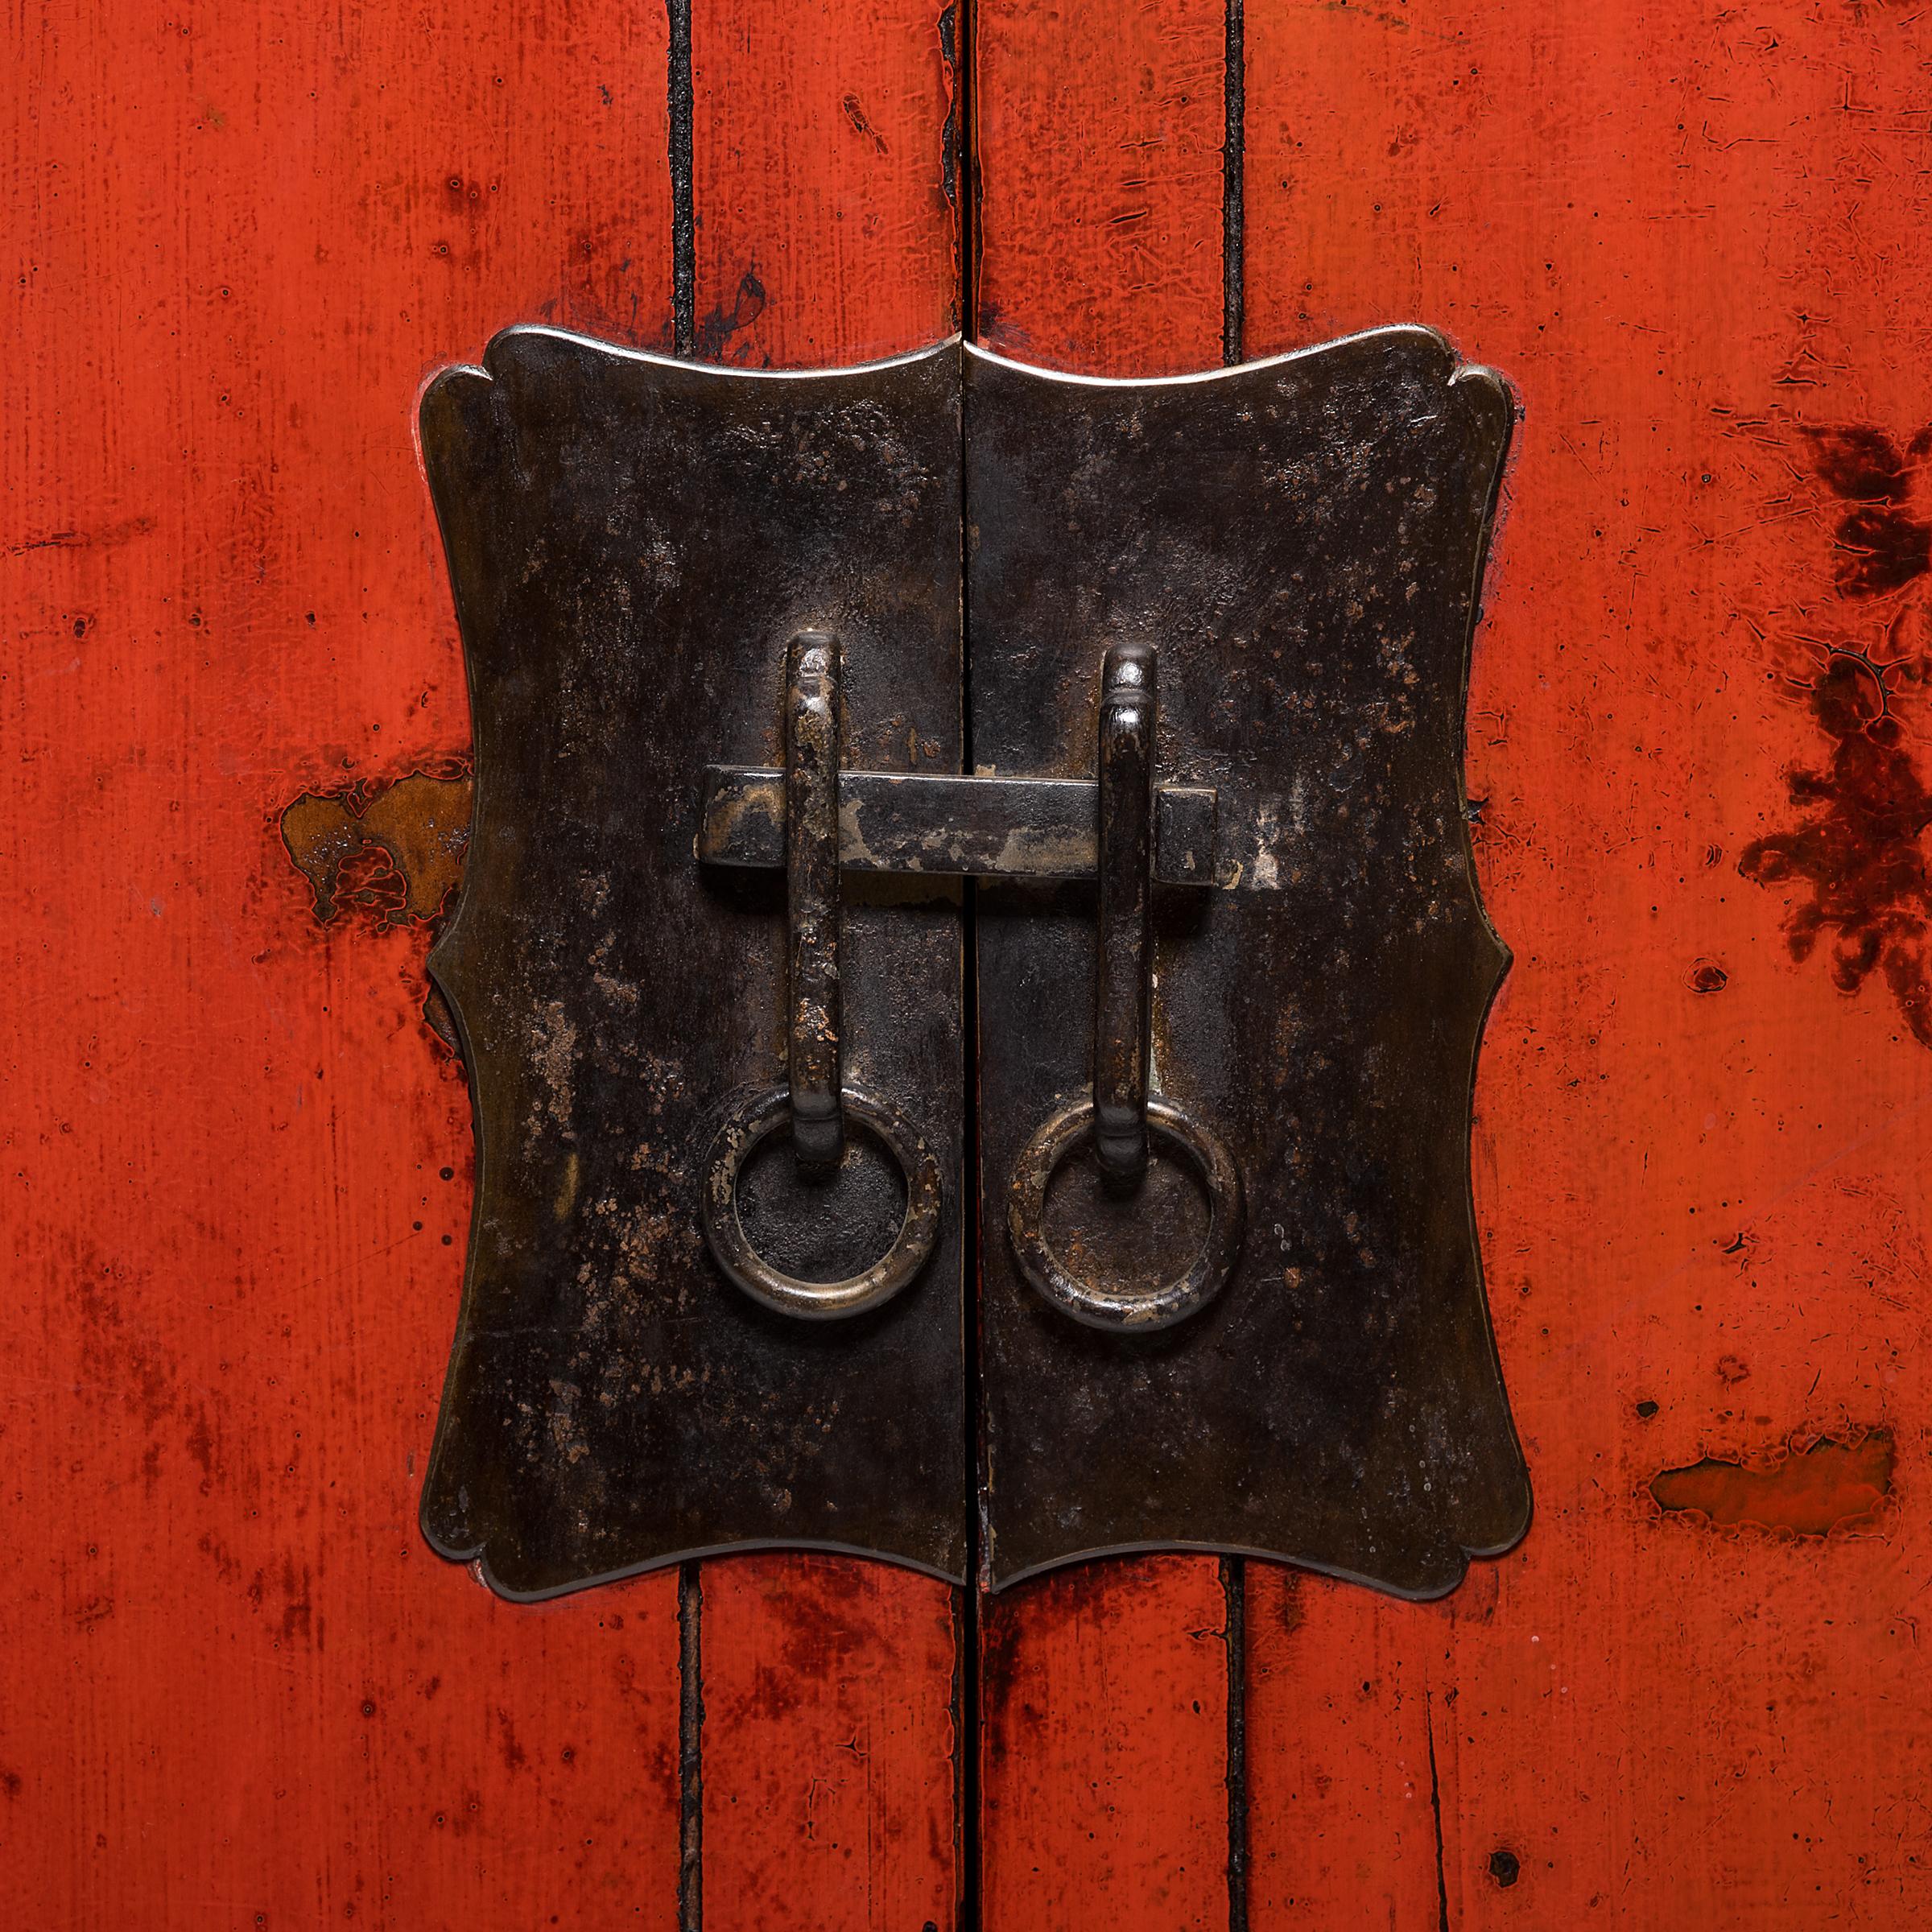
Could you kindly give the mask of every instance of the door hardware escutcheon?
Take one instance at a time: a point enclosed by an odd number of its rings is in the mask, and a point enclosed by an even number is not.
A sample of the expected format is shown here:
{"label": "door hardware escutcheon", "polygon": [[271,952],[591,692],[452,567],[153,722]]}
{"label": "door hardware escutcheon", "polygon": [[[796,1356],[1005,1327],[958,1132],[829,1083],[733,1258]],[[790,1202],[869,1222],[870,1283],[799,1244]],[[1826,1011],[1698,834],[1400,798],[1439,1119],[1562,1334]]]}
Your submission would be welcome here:
{"label": "door hardware escutcheon", "polygon": [[[1469,643],[1513,407],[1502,384],[1424,329],[1395,328],[1205,376],[1125,382],[1051,375],[955,342],[867,368],[803,374],[701,368],[545,328],[514,328],[423,392],[421,445],[449,564],[476,728],[476,807],[462,893],[430,963],[456,1021],[476,1110],[477,1188],[461,1308],[421,1510],[428,1539],[509,1596],[539,1597],[719,1550],[799,1545],[865,1552],[963,1580],[972,1519],[987,1588],[1103,1550],[1183,1547],[1274,1556],[1408,1596],[1438,1596],[1524,1530],[1530,1499],[1491,1333],[1468,1182],[1476,1051],[1507,959],[1477,894],[1460,774]],[[964,1038],[963,877],[972,877],[978,1034]],[[976,1385],[966,1388],[966,1321],[980,1334]],[[965,1242],[984,1229],[968,1309]],[[965,1168],[970,1070],[978,1162]]]}

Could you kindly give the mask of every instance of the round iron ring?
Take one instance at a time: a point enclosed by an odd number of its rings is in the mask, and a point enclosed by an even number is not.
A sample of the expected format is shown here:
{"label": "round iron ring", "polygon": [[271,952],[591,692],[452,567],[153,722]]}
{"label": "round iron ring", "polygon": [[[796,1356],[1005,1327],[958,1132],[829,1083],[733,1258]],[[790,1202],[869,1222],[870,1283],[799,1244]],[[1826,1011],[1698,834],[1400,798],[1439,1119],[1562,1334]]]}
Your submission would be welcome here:
{"label": "round iron ring", "polygon": [[1239,1170],[1220,1140],[1176,1106],[1151,1099],[1146,1111],[1149,1137],[1156,1149],[1179,1156],[1191,1167],[1208,1196],[1210,1223],[1201,1250],[1183,1275],[1146,1290],[1104,1288],[1082,1281],[1063,1265],[1046,1241],[1043,1228],[1046,1198],[1054,1174],[1074,1146],[1092,1129],[1092,1100],[1083,1100],[1050,1117],[1034,1135],[1016,1162],[1009,1195],[1008,1226],[1017,1261],[1027,1281],[1044,1299],[1084,1325],[1114,1331],[1144,1332],[1173,1326],[1200,1310],[1222,1287],[1239,1253],[1245,1210]]}
{"label": "round iron ring", "polygon": [[906,1183],[906,1209],[898,1233],[888,1251],[857,1275],[831,1282],[806,1282],[772,1267],[753,1247],[737,1212],[737,1189],[741,1169],[754,1149],[790,1119],[789,1092],[782,1087],[753,1094],[732,1108],[712,1142],[702,1191],[702,1220],[707,1245],[724,1273],[751,1298],[778,1312],[811,1321],[840,1319],[874,1310],[891,1299],[914,1278],[930,1256],[939,1227],[940,1191],[938,1162],[922,1137],[889,1104],[848,1086],[841,1090],[844,1114],[876,1138],[897,1161]]}

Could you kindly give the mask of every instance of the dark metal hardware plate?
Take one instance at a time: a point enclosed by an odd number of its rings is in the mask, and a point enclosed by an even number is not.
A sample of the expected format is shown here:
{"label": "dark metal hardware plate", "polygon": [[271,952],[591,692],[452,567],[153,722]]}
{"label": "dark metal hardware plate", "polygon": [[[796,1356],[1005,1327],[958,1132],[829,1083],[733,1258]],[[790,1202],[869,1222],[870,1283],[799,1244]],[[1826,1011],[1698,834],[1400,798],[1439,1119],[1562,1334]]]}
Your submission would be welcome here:
{"label": "dark metal hardware plate", "polygon": [[[956,1579],[964,1575],[968,1493],[961,1337],[960,1182],[964,1110],[959,889],[943,881],[847,881],[843,897],[841,1076],[902,1116],[939,1179],[937,1236],[925,1267],[889,1304],[833,1323],[792,1320],[741,1293],[707,1252],[700,1212],[710,1148],[733,1108],[787,1080],[784,877],[700,868],[692,859],[706,763],[780,766],[787,640],[818,625],[843,642],[846,755],[870,771],[961,767],[959,353],[953,345],[870,369],[780,378],[702,369],[543,329],[513,329],[491,344],[483,368],[447,371],[424,395],[422,445],[450,566],[469,672],[477,756],[473,834],[460,905],[431,964],[456,1015],[477,1114],[477,1198],[461,1313],[422,1510],[429,1540],[509,1596],[537,1597],[708,1550],[803,1542],[873,1552]],[[833,1178],[800,1174],[782,1129],[747,1154],[736,1197],[748,1233],[774,1267],[819,1280],[853,1275],[886,1252],[906,1218],[906,1182],[863,1117],[852,1117]]]}
{"label": "dark metal hardware plate", "polygon": [[[1223,891],[1154,894],[1154,1091],[1225,1140],[1247,1187],[1246,1239],[1227,1283],[1180,1325],[1141,1334],[1073,1321],[1022,1280],[1011,1244],[988,1235],[982,1251],[983,1571],[993,1587],[1096,1550],[1194,1546],[1277,1556],[1417,1596],[1452,1588],[1472,1554],[1506,1548],[1525,1528],[1530,1498],[1491,1338],[1469,1193],[1469,1121],[1476,1044],[1508,956],[1483,914],[1474,880],[1460,779],[1468,642],[1484,549],[1513,412],[1504,386],[1421,329],[1391,329],[1213,376],[1141,383],[1055,378],[968,351],[966,405],[973,759],[994,771],[1072,776],[1092,770],[1100,648],[1120,641],[1158,647],[1158,777],[1217,795]],[[992,883],[977,894],[982,1226],[1001,1229],[1029,1137],[1084,1095],[1092,1075],[1096,894],[1088,886]],[[1068,1156],[1042,1209],[1046,1243],[1090,1281],[1158,1279],[1185,1266],[1208,1237],[1206,1189],[1158,1143],[1138,1192],[1112,1191],[1084,1152]]]}
{"label": "dark metal hardware plate", "polygon": [[[1468,1191],[1469,1107],[1481,1024],[1507,961],[1476,896],[1459,778],[1468,637],[1512,410],[1504,387],[1424,330],[1393,329],[1208,377],[1125,384],[1048,376],[956,345],[867,369],[782,377],[702,369],[543,329],[517,329],[426,392],[422,440],[457,599],[477,739],[477,811],[462,902],[431,963],[457,1018],[477,1110],[479,1189],[463,1306],[423,1509],[430,1540],[510,1596],[538,1596],[716,1549],[799,1543],[860,1550],[960,1578],[974,1499],[964,1404],[980,1404],[981,1580],[992,1587],[1101,1550],[1199,1546],[1278,1556],[1412,1596],[1438,1594],[1525,1528],[1530,1496],[1492,1343]],[[961,874],[978,877],[980,1380],[963,1385]],[[963,729],[962,588],[973,621],[971,745]]]}

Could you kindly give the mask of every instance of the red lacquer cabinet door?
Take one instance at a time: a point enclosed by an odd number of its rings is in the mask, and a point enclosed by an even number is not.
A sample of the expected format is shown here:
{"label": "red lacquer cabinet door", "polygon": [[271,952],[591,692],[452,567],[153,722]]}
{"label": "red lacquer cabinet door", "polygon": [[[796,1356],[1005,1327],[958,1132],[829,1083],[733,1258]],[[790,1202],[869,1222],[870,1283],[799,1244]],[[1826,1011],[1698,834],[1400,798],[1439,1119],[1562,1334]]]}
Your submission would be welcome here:
{"label": "red lacquer cabinet door", "polygon": [[[2,440],[1,1175],[14,1269],[1,1309],[8,1571],[0,1596],[0,1919],[26,1926],[997,1929],[1918,1926],[1932,1917],[1932,1703],[1923,1686],[1926,1084],[1932,1079],[1927,585],[1932,580],[1932,39],[1909,9],[1849,1],[1736,9],[1222,0],[581,2],[539,8],[54,1],[10,19],[5,182],[14,384]],[[1488,1022],[1477,1090],[1474,1187],[1492,1310],[1538,1501],[1530,1536],[1439,1604],[1414,1605],[1264,1563],[1175,1554],[1087,1563],[987,1600],[857,1558],[782,1554],[708,1561],[536,1606],[505,1604],[423,1544],[415,1514],[460,1280],[471,1179],[469,1104],[423,970],[465,849],[470,733],[455,620],[410,425],[423,380],[519,320],[733,365],[836,366],[968,334],[1018,360],[1089,374],[1173,374],[1418,321],[1509,377],[1521,407],[1476,644],[1466,770],[1484,895],[1516,961]]]}

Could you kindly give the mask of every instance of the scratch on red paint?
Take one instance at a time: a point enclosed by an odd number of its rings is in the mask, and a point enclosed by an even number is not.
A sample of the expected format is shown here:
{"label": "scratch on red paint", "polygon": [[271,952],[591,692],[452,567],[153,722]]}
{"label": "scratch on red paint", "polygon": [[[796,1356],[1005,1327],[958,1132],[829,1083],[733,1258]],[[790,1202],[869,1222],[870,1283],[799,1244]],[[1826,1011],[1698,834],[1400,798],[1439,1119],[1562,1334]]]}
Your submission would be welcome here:
{"label": "scratch on red paint", "polygon": [[1855,1441],[1815,1440],[1802,1449],[1792,1447],[1760,1466],[1709,1455],[1690,1465],[1661,1472],[1649,1484],[1650,1494],[1662,1511],[1699,1514],[1711,1527],[1751,1527],[1818,1538],[1869,1519],[1890,1494],[1895,1462],[1895,1445],[1890,1430],[1875,1427]]}

